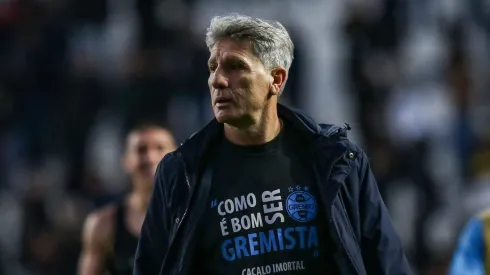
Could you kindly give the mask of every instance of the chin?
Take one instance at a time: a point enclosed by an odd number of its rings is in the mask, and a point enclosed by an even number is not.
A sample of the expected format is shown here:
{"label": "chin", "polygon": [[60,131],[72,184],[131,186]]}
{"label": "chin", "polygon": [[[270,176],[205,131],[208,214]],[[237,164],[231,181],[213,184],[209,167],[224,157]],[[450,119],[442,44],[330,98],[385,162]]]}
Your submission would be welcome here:
{"label": "chin", "polygon": [[227,110],[218,110],[220,111],[215,111],[215,116],[216,120],[220,123],[226,123],[228,124],[233,122],[234,121],[238,120],[238,116]]}
{"label": "chin", "polygon": [[146,173],[142,175],[141,176],[141,182],[142,182],[146,185],[152,185],[154,181],[155,175],[155,173]]}
{"label": "chin", "polygon": [[149,181],[148,181],[143,184],[142,185],[143,189],[150,192],[153,190],[153,180]]}
{"label": "chin", "polygon": [[220,123],[228,123],[233,120],[231,118],[227,116],[218,115],[214,117],[216,118],[216,120]]}

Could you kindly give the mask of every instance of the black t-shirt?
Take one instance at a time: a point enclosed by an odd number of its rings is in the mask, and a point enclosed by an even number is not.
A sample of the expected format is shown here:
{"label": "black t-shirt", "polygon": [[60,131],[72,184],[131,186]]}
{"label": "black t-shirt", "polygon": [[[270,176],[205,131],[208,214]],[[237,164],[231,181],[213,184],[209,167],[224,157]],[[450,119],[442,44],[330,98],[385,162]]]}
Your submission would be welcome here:
{"label": "black t-shirt", "polygon": [[224,138],[215,156],[212,185],[209,197],[209,203],[198,229],[200,233],[193,268],[193,274],[213,275],[270,274],[338,274],[332,255],[335,249],[331,241],[324,208],[313,175],[312,157],[303,144],[297,133],[285,126],[277,138],[268,143],[257,146],[238,146],[231,143]]}
{"label": "black t-shirt", "polygon": [[106,269],[109,275],[128,275],[133,274],[134,263],[135,253],[138,242],[138,237],[132,234],[129,230],[126,224],[126,220],[125,216],[126,212],[126,206],[122,201],[118,206],[116,214],[115,227],[114,244],[113,248],[114,253],[111,257],[106,264]]}

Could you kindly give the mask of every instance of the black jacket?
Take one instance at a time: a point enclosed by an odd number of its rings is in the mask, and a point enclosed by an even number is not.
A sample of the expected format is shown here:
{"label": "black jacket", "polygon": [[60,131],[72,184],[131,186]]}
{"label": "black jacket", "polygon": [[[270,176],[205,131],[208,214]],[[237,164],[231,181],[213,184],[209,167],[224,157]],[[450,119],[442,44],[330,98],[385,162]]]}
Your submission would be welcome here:
{"label": "black jacket", "polygon": [[[346,133],[348,129],[325,125],[317,125],[312,119],[297,111],[278,105],[278,113],[285,123],[304,133],[305,146],[311,146],[315,153],[314,166],[315,175],[321,192],[321,197],[331,229],[333,239],[338,248],[334,258],[342,274],[398,275],[411,274],[401,243],[391,223],[388,212],[380,195],[366,156],[362,150],[348,141]],[[134,275],[163,275],[188,274],[192,264],[197,224],[207,204],[207,197],[211,183],[212,171],[207,165],[214,143],[222,133],[222,125],[213,120],[203,129],[192,136],[174,152],[166,155],[159,165],[156,173],[154,190],[142,229],[136,255]]]}

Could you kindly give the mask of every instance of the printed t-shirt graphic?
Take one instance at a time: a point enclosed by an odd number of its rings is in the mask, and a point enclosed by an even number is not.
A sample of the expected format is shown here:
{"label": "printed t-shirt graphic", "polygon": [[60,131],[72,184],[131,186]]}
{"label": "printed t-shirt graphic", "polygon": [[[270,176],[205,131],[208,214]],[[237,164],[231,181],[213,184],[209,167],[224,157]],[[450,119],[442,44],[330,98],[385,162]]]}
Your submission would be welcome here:
{"label": "printed t-shirt graphic", "polygon": [[316,270],[331,271],[323,274],[336,274],[331,255],[333,251],[323,206],[320,202],[319,193],[312,179],[310,159],[307,151],[296,150],[300,144],[286,128],[274,141],[258,146],[236,146],[223,139],[216,162],[210,194],[210,201],[198,229],[201,234],[198,245],[198,252],[196,256],[195,274],[291,274],[301,273],[314,274]]}

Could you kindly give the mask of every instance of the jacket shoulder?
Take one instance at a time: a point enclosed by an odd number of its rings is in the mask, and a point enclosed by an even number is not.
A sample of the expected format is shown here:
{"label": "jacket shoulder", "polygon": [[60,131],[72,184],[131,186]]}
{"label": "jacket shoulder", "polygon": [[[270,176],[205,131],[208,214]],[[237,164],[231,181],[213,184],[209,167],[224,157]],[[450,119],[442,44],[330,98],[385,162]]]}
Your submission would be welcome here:
{"label": "jacket shoulder", "polygon": [[356,155],[363,156],[365,155],[364,151],[358,146],[349,140],[347,132],[351,130],[351,126],[347,123],[343,123],[345,124],[342,126],[331,124],[318,124],[320,134],[327,139],[329,143],[334,145],[336,147],[341,147],[348,151],[355,153]]}
{"label": "jacket shoulder", "polygon": [[161,160],[158,165],[158,170],[162,171],[163,170],[169,170],[169,168],[172,168],[177,165],[179,160],[178,161],[177,155],[180,154],[176,151],[172,151],[174,152],[167,153]]}
{"label": "jacket shoulder", "polygon": [[323,123],[318,125],[320,130],[320,133],[325,136],[330,137],[342,137],[347,138],[347,132],[352,129],[351,128],[349,124],[345,122],[343,126],[342,126],[331,124],[327,124]]}
{"label": "jacket shoulder", "polygon": [[175,178],[178,174],[181,168],[180,161],[178,156],[179,152],[174,151],[165,155],[159,163],[155,174],[156,184],[163,184],[165,187],[171,183]]}
{"label": "jacket shoulder", "polygon": [[325,135],[323,136],[331,137],[339,133],[339,132],[341,128],[340,126],[332,124],[320,124],[318,125],[320,134]]}

